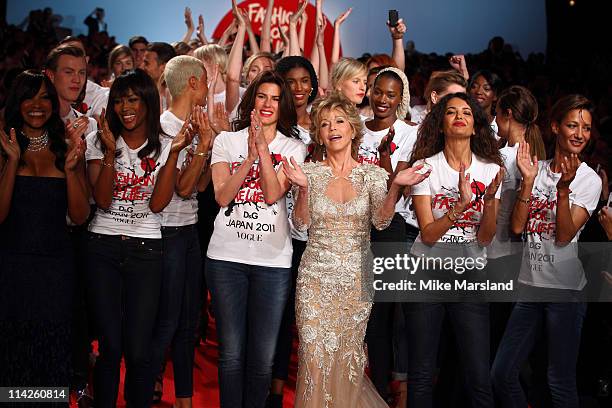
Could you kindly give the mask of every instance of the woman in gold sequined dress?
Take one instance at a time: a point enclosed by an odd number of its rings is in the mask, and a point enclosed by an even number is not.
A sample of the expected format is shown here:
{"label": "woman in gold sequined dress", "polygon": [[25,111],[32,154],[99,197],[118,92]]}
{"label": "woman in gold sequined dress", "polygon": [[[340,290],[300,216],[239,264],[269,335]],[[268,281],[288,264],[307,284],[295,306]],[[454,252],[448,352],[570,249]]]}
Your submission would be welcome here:
{"label": "woman in gold sequined dress", "polygon": [[367,358],[363,348],[365,331],[372,303],[368,276],[371,271],[367,263],[370,244],[370,225],[382,230],[388,225],[394,213],[395,204],[404,186],[417,184],[428,176],[416,173],[420,167],[409,168],[396,174],[387,193],[387,172],[378,166],[358,163],[355,159],[362,136],[363,126],[356,108],[342,96],[335,94],[313,106],[311,133],[315,142],[324,146],[327,158],[322,162],[306,163],[301,169],[293,159],[290,165],[285,158],[283,168],[293,185],[297,196],[293,216],[295,227],[303,230],[308,229],[309,236],[298,274],[296,294],[296,320],[300,339],[298,376],[295,406],[316,408],[361,407],[365,408],[388,407],[364,373]]}

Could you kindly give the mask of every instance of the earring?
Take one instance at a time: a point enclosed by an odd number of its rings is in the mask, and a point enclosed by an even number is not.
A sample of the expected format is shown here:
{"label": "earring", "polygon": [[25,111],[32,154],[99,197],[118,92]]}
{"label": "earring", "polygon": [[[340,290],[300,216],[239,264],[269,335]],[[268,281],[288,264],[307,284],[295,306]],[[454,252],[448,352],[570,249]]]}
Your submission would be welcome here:
{"label": "earring", "polygon": [[315,88],[311,88],[310,93],[309,91],[309,96],[312,96],[314,89]]}

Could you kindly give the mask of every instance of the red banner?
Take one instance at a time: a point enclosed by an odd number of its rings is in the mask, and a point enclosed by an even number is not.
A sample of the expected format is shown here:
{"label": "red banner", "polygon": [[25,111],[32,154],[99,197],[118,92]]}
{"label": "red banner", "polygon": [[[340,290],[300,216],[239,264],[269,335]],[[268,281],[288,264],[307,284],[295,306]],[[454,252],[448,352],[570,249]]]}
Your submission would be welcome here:
{"label": "red banner", "polygon": [[[289,18],[298,8],[298,2],[295,0],[276,0],[273,7],[271,23],[271,32],[272,48],[273,52],[278,52],[282,47],[283,43],[280,31],[284,29],[288,38]],[[254,33],[261,36],[261,30],[266,11],[267,4],[267,0],[246,0],[239,3],[238,7],[247,11]],[[309,57],[313,46],[316,24],[316,7],[312,4],[308,4],[305,11],[307,15],[304,50],[304,57]],[[231,8],[220,21],[213,33],[213,38],[219,39],[233,20]],[[324,16],[327,21],[324,35],[324,39],[327,58],[330,60],[333,37],[333,23]],[[298,22],[298,34],[300,31],[300,25]]]}

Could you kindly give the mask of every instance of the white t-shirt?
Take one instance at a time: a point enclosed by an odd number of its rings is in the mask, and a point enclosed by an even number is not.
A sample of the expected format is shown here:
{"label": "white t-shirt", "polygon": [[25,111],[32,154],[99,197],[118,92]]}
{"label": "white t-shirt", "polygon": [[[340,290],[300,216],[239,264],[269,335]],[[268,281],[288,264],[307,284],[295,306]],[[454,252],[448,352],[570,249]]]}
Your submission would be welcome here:
{"label": "white t-shirt", "polygon": [[[418,127],[409,125],[402,120],[397,119],[393,125],[395,132],[391,147],[391,161],[392,169],[395,170],[399,161],[409,161],[417,136]],[[360,163],[364,162],[376,165],[380,163],[378,148],[383,137],[388,134],[389,128],[378,131],[371,131],[364,123],[364,133],[362,142],[359,148],[358,159]],[[402,196],[396,205],[396,212],[400,213],[406,220],[412,218],[411,209]]]}
{"label": "white t-shirt", "polygon": [[[291,267],[292,248],[287,210],[284,196],[272,205],[266,205],[260,183],[259,162],[255,162],[231,204],[221,209],[216,218],[213,232],[207,252],[209,258],[252,265],[287,268]],[[228,166],[232,175],[248,155],[248,128],[235,132],[222,132],[214,141],[211,164],[222,163]],[[306,156],[306,147],[300,140],[289,138],[279,132],[269,146],[275,169],[279,170],[282,157],[293,158],[301,164]]]}
{"label": "white t-shirt", "polygon": [[[308,236],[306,231],[300,231],[295,228],[293,224],[292,215],[293,210],[294,206],[294,201],[291,188],[286,195],[286,200],[287,212],[290,226],[291,234],[292,239],[303,241],[307,241]],[[309,131],[298,125],[296,127],[299,133],[299,137],[302,142],[306,145],[308,150],[308,154],[310,154],[310,150],[309,148],[312,141]]]}
{"label": "white t-shirt", "polygon": [[[164,165],[169,154],[170,144],[163,145],[156,160],[151,156],[142,159],[138,158],[138,152],[147,145],[147,141],[137,149],[131,150],[120,135],[116,140],[116,150],[120,157],[115,157],[115,179],[113,189],[113,197],[109,209],[105,210],[98,208],[94,217],[89,226],[89,231],[96,233],[110,235],[123,235],[135,237],[161,239],[161,216],[152,212],[149,207],[150,200],[159,171]],[[86,161],[103,160],[102,144],[98,140],[96,131],[87,136],[87,142]]]}
{"label": "white t-shirt", "polygon": [[[468,243],[476,243],[477,235],[484,206],[484,195],[487,187],[495,177],[500,168],[497,164],[485,162],[472,153],[472,160],[469,168],[464,171],[469,174],[473,193],[471,203],[461,216],[440,239],[438,242],[463,244]],[[435,155],[426,159],[425,162],[432,166],[432,171],[428,178],[412,187],[412,196],[426,195],[431,197],[432,212],[435,220],[444,216],[459,199],[458,183],[459,179],[459,172],[450,167],[446,159],[443,150]],[[427,254],[429,247],[422,242],[420,232],[412,248],[412,253],[416,255],[423,253]],[[476,250],[479,256],[484,255],[484,248]],[[500,189],[497,190],[496,198],[500,198]]]}
{"label": "white t-shirt", "polygon": [[[519,281],[530,286],[563,289],[581,290],[586,284],[583,267],[578,257],[578,249],[576,243],[584,226],[577,232],[569,245],[559,247],[555,244],[557,200],[557,192],[556,185],[562,174],[552,172],[550,165],[552,160],[538,162],[539,169],[531,193],[529,215],[525,230],[527,244],[523,252],[523,260],[519,276]],[[598,175],[585,163],[581,163],[574,179],[570,184],[569,204],[583,207],[591,215],[597,205],[601,191],[602,183]]]}
{"label": "white t-shirt", "polygon": [[86,92],[85,97],[83,101],[87,106],[87,110],[86,115],[90,117],[101,114],[102,109],[107,107],[108,100],[110,88],[101,87],[101,86],[90,80],[87,80],[86,87]]}
{"label": "white t-shirt", "polygon": [[515,202],[515,200],[522,176],[516,164],[516,156],[519,146],[519,142],[512,146],[507,145],[500,150],[504,163],[505,168],[504,179],[500,188],[501,192],[501,201],[498,209],[496,229],[496,233],[491,243],[487,248],[487,258],[493,259],[517,253],[520,246],[516,244],[512,245],[510,234],[510,221]]}
{"label": "white t-shirt", "polygon": [[[198,212],[197,191],[194,191],[189,198],[182,198],[175,191],[169,205],[162,211],[161,215],[162,219],[161,226],[173,226],[171,227],[190,225],[197,223],[198,219]],[[179,133],[185,121],[180,119],[170,111],[166,110],[160,115],[160,122],[162,129],[166,134],[161,136],[169,143]],[[192,144],[183,150],[179,155],[176,166],[180,169],[190,161],[191,153],[197,145],[197,138],[194,138]]]}

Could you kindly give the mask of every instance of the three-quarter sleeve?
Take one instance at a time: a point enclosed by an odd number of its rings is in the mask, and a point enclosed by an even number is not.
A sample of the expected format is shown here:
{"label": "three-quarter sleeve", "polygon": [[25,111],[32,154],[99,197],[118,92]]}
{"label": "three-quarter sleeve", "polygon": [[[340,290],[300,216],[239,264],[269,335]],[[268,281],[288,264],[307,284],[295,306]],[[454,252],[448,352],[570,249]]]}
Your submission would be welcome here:
{"label": "three-quarter sleeve", "polygon": [[369,192],[370,205],[372,218],[372,225],[378,230],[383,230],[389,226],[394,214],[393,212],[389,217],[382,217],[380,211],[384,203],[387,193],[387,186],[388,174],[386,170],[377,166],[368,166],[369,168],[366,174],[364,174],[364,183]]}
{"label": "three-quarter sleeve", "polygon": [[300,198],[299,186],[292,186],[291,192],[294,199],[294,208],[291,216],[292,218],[293,227],[300,232],[306,232],[310,226],[311,202],[310,198],[312,194],[313,188],[315,188],[313,181],[313,175],[314,163],[308,162],[301,165],[302,169],[308,180],[308,195],[306,204],[308,219],[303,219],[296,210],[298,201]]}

